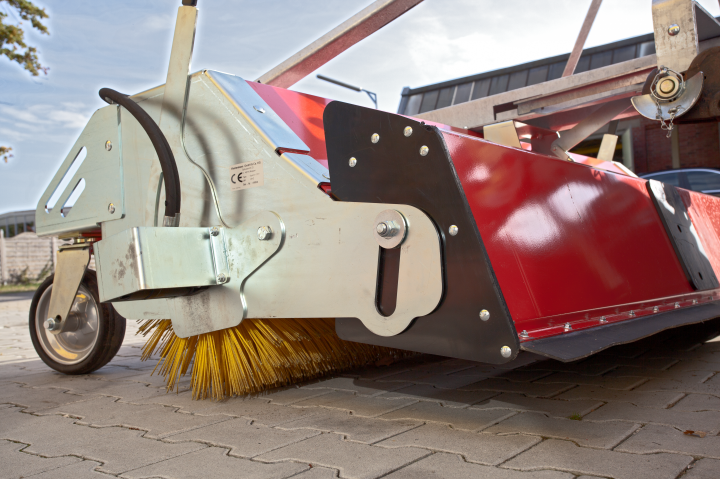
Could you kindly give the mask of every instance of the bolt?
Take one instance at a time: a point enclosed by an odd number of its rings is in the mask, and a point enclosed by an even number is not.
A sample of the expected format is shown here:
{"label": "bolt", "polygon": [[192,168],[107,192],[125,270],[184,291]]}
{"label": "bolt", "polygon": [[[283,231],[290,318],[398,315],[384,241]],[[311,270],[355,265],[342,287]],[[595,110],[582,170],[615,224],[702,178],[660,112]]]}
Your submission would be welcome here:
{"label": "bolt", "polygon": [[455,225],[451,225],[449,228],[449,234],[452,236],[456,236],[458,233],[458,227]]}
{"label": "bolt", "polygon": [[679,302],[675,302],[674,305],[674,307],[677,308],[675,309],[680,308],[680,306]]}
{"label": "bolt", "polygon": [[257,232],[257,236],[259,240],[263,241],[268,240],[271,238],[272,234],[272,229],[268,226],[262,226],[258,228]]}
{"label": "bolt", "polygon": [[512,355],[512,351],[511,348],[507,346],[502,346],[500,352],[503,358],[508,358]]}
{"label": "bolt", "polygon": [[571,331],[572,329],[572,327],[570,323],[565,323],[564,328],[565,331]]}
{"label": "bolt", "polygon": [[630,318],[631,317],[634,317],[635,315],[634,309],[633,311],[632,309],[629,313]]}
{"label": "bolt", "polygon": [[678,24],[673,24],[668,27],[668,34],[671,36],[675,36],[680,32],[680,28]]}
{"label": "bolt", "polygon": [[607,320],[605,316],[602,316],[600,319],[600,323],[603,324],[607,323]]}
{"label": "bolt", "polygon": [[105,147],[106,151],[111,151],[112,147],[112,144],[110,140],[108,140],[107,142],[106,140]]}
{"label": "bolt", "polygon": [[59,329],[60,325],[60,321],[57,320],[53,318],[49,318],[45,321],[44,326],[46,330],[53,331]]}
{"label": "bolt", "polygon": [[653,311],[653,313],[657,313],[659,312],[659,308],[658,306],[654,306]]}
{"label": "bolt", "polygon": [[115,205],[112,203],[111,202],[108,206],[108,210],[110,214],[114,214],[115,210]]}
{"label": "bolt", "polygon": [[217,282],[221,284],[226,282],[227,280],[227,278],[225,274],[221,273],[217,275]]}
{"label": "bolt", "polygon": [[385,236],[387,234],[388,228],[387,224],[384,222],[382,222],[377,225],[376,229],[377,233],[381,236]]}
{"label": "bolt", "polygon": [[219,229],[216,227],[212,227],[210,230],[211,237],[212,236],[218,236],[219,234]]}
{"label": "bolt", "polygon": [[265,109],[262,107],[257,106],[253,106],[253,107],[257,112],[261,113],[265,113]]}
{"label": "bolt", "polygon": [[404,135],[405,137],[409,137],[412,135],[413,131],[412,127],[408,126],[407,125],[404,129]]}
{"label": "bolt", "polygon": [[697,299],[693,299],[692,304],[697,304],[698,300],[697,302]]}
{"label": "bolt", "polygon": [[427,156],[428,152],[429,154],[429,149],[428,147],[423,145],[420,149],[420,155],[423,156]]}
{"label": "bolt", "polygon": [[529,338],[529,333],[525,330],[523,330],[520,335],[520,337],[525,338]]}
{"label": "bolt", "polygon": [[352,167],[356,166],[357,162],[356,158],[355,157],[351,157],[349,161],[349,166]]}
{"label": "bolt", "polygon": [[379,134],[375,133],[373,133],[371,137],[371,142],[374,144],[378,143],[380,138]]}
{"label": "bolt", "polygon": [[480,311],[479,316],[482,321],[488,321],[490,318],[490,314],[488,310],[484,309]]}

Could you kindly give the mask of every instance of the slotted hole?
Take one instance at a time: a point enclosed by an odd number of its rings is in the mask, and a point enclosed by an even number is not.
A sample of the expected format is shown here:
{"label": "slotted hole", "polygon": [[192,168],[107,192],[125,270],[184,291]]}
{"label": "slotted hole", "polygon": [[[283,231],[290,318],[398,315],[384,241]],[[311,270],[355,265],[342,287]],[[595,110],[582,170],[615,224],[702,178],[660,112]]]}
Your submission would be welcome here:
{"label": "slotted hole", "polygon": [[677,225],[677,227],[680,233],[682,233],[682,229],[680,225]]}
{"label": "slotted hole", "polygon": [[78,182],[70,195],[63,205],[61,209],[61,216],[66,218],[71,209],[84,190],[85,186],[85,181],[82,177]]}
{"label": "slotted hole", "polygon": [[82,147],[78,152],[75,158],[61,180],[56,188],[53,192],[45,206],[45,212],[50,213],[57,203],[81,165],[84,161],[87,155],[87,151],[86,147]]}
{"label": "slotted hole", "polygon": [[387,249],[380,247],[379,258],[376,297],[376,306],[381,315],[388,317],[392,315],[396,309],[398,289],[401,250],[401,248]]}
{"label": "slotted hole", "polygon": [[698,274],[701,280],[703,280],[703,277],[701,272],[698,272]]}

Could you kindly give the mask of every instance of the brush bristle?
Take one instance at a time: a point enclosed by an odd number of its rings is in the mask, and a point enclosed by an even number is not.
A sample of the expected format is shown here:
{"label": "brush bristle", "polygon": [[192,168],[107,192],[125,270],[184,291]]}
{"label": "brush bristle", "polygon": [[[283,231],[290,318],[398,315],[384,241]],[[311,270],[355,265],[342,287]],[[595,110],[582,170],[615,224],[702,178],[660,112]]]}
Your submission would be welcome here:
{"label": "brush bristle", "polygon": [[143,349],[143,360],[149,359],[154,352],[159,352],[160,359],[155,369],[166,378],[168,392],[177,388],[179,379],[191,368],[191,386],[194,399],[204,399],[211,396],[216,399],[259,392],[271,388],[306,380],[384,359],[404,357],[414,353],[405,351],[341,340],[335,332],[334,319],[245,319],[236,327],[181,339],[174,333],[170,319],[144,320],[138,332],[144,336],[150,335]]}

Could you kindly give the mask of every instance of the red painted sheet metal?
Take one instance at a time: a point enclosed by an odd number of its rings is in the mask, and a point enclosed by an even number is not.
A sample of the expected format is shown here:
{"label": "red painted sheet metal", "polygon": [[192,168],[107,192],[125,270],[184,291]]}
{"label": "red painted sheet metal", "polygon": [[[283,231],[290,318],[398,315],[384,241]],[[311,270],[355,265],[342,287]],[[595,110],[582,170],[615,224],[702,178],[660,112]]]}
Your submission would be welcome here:
{"label": "red painted sheet metal", "polygon": [[[533,153],[451,133],[443,132],[444,137],[479,229],[501,289],[518,331],[534,331],[537,336],[562,333],[562,325],[572,321],[579,327],[597,326],[600,314],[613,321],[655,312],[654,307],[673,308],[675,302],[682,302],[680,307],[692,304],[692,299],[703,300],[703,294],[695,292],[685,276],[645,186],[645,181]],[[691,195],[697,214],[715,214],[715,228],[720,231],[720,217],[717,213],[718,205],[697,200]]]}
{"label": "red painted sheet metal", "polygon": [[720,199],[715,197],[687,190],[679,189],[681,196],[700,239],[702,245],[716,275],[720,278]]}

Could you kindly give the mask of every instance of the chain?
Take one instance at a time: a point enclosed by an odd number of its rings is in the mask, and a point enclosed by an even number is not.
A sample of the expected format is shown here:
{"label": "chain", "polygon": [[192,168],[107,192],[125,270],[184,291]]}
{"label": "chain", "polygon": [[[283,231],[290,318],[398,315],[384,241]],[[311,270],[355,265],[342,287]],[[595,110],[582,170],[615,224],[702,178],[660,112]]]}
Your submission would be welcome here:
{"label": "chain", "polygon": [[669,110],[670,118],[668,123],[666,123],[662,116],[662,112],[659,104],[657,104],[657,113],[656,117],[661,123],[661,129],[667,131],[666,138],[670,138],[674,127],[673,121],[676,116],[678,112],[678,108],[676,107]]}

